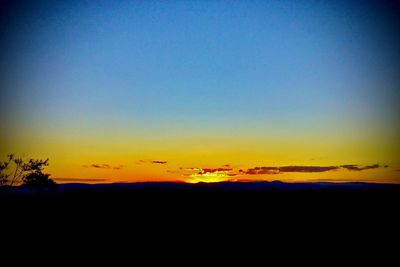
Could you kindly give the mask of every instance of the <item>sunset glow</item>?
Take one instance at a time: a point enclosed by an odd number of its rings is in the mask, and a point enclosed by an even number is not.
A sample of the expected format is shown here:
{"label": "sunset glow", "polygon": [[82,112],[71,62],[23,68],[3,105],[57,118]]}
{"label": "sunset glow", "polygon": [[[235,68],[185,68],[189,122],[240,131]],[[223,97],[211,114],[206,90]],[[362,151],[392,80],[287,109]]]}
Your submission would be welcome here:
{"label": "sunset glow", "polygon": [[26,158],[50,158],[46,171],[59,183],[96,183],[170,181],[182,181],[190,183],[232,181],[308,181],[400,183],[400,79],[399,19],[393,7],[373,2],[361,5],[353,1],[292,1],[125,1],[39,1],[4,5],[1,15],[0,81],[1,85],[0,114],[0,162],[10,153]]}
{"label": "sunset glow", "polygon": [[190,177],[188,180],[188,182],[194,182],[192,183],[203,182],[218,182],[227,181],[229,180],[229,176],[224,172],[216,172],[212,173],[207,173],[197,174],[197,173],[190,175]]}

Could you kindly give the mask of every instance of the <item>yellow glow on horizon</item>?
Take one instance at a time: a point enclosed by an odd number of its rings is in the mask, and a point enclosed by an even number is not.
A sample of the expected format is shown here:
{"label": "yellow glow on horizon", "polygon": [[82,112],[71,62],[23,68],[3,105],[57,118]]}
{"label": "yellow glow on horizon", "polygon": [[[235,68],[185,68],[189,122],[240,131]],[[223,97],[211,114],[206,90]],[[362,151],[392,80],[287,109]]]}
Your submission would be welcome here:
{"label": "yellow glow on horizon", "polygon": [[189,179],[186,181],[189,183],[197,183],[201,182],[210,183],[221,182],[230,180],[230,176],[224,171],[216,171],[214,172],[208,172],[204,173],[202,172],[189,175]]}
{"label": "yellow glow on horizon", "polygon": [[[26,158],[50,158],[50,164],[46,171],[54,178],[73,178],[85,180],[100,179],[105,182],[181,181],[191,183],[233,181],[239,177],[243,180],[279,180],[288,182],[305,181],[362,181],[400,183],[399,174],[400,164],[398,157],[400,142],[393,138],[371,138],[372,142],[364,138],[354,139],[352,135],[339,135],[281,136],[270,132],[264,136],[260,136],[235,131],[235,135],[224,132],[192,135],[187,133],[145,135],[130,133],[113,135],[107,131],[96,134],[83,132],[77,135],[61,133],[37,134],[19,130],[18,134],[0,135],[3,142],[0,142],[0,160],[10,153]],[[359,171],[349,171],[345,170],[313,173],[283,173],[276,175],[239,175],[238,170],[264,166],[336,166],[348,164],[371,165],[376,163],[390,167]],[[118,166],[124,166],[120,169],[84,167],[92,164]],[[234,167],[232,171],[216,170],[227,164]],[[151,160],[167,161],[167,164],[152,164]],[[206,171],[200,167],[213,169],[215,171]],[[145,160],[144,164],[137,164],[141,160]],[[100,180],[91,180],[95,183]]]}

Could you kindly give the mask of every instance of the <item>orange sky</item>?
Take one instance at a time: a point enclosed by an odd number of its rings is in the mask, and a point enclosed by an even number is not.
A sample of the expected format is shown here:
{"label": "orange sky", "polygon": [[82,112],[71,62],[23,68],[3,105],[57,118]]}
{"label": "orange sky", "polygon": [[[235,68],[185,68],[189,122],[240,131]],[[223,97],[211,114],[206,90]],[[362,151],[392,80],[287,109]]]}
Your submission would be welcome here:
{"label": "orange sky", "polygon": [[[364,181],[394,183],[399,183],[399,166],[396,157],[398,142],[387,142],[386,139],[376,138],[371,134],[366,135],[366,140],[355,140],[351,138],[339,140],[337,136],[327,135],[323,138],[305,135],[296,137],[285,135],[276,136],[271,133],[264,136],[253,135],[239,131],[230,133],[225,132],[221,134],[181,133],[180,135],[164,134],[138,136],[106,131],[86,136],[71,135],[67,133],[47,135],[13,136],[4,136],[1,151],[18,154],[25,157],[50,158],[50,165],[46,170],[55,178],[70,178],[57,182],[86,182],[90,183],[105,182],[167,181],[208,182],[230,180],[279,180],[291,182],[302,181]],[[335,167],[330,170],[293,170],[288,172],[284,169],[255,174],[248,174],[256,167],[276,167],[299,166],[304,168]],[[356,165],[353,169],[340,167],[344,165]]]}

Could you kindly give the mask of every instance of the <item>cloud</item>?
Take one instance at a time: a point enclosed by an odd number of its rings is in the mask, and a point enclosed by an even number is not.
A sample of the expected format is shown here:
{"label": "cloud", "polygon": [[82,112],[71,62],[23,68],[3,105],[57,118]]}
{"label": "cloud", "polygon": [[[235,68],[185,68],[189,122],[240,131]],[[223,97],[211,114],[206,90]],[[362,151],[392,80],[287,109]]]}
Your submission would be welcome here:
{"label": "cloud", "polygon": [[320,172],[324,172],[333,170],[337,170],[339,168],[336,166],[286,166],[282,167],[279,167],[279,171],[282,172],[304,172],[311,173]]}
{"label": "cloud", "polygon": [[232,165],[228,164],[225,164],[221,166],[223,167],[215,168],[203,168],[195,167],[187,168],[181,167],[178,169],[185,171],[192,171],[199,172],[210,173],[219,171],[220,172],[224,171],[227,172],[232,171],[233,169]]}
{"label": "cloud", "polygon": [[226,164],[218,168],[200,168],[196,167],[186,168],[181,167],[177,172],[169,170],[166,172],[171,173],[179,173],[183,176],[188,177],[196,181],[227,181],[236,176],[235,181],[239,175],[274,175],[286,173],[320,173],[337,171],[341,170],[348,171],[361,171],[383,167],[387,169],[387,165],[381,166],[377,164],[362,166],[354,164],[339,165],[321,166],[307,166],[301,165],[279,166],[260,166],[252,168],[235,170],[230,164]]}
{"label": "cloud", "polygon": [[180,167],[179,169],[180,173],[184,176],[189,176],[193,174],[197,174],[202,172],[203,170],[203,168],[191,167],[193,168],[186,168]]}
{"label": "cloud", "polygon": [[183,176],[192,177],[212,177],[217,176],[221,178],[226,177],[231,177],[239,175],[233,171],[233,168],[219,167],[221,168],[198,168],[192,167],[194,168],[180,168],[181,171],[184,171]]}
{"label": "cloud", "polygon": [[[345,165],[339,166],[350,171],[361,171],[371,169],[375,169],[380,167],[380,165],[379,164],[369,165],[362,167],[358,166],[360,165],[351,164],[349,165]],[[386,165],[384,166],[386,166],[385,168],[388,166]]]}
{"label": "cloud", "polygon": [[167,161],[157,160],[139,160],[135,163],[139,165],[148,163],[149,164],[165,164],[169,163]]}
{"label": "cloud", "polygon": [[216,169],[208,168],[201,168],[201,172],[204,173],[208,173],[223,172],[228,172],[232,170],[232,168],[214,168]]}
{"label": "cloud", "polygon": [[91,164],[89,165],[82,165],[82,167],[87,168],[105,169],[120,170],[125,166],[121,165],[113,165],[115,166],[108,164]]}
{"label": "cloud", "polygon": [[232,165],[230,164],[225,164],[223,165],[222,166],[222,167],[227,168],[232,168]]}
{"label": "cloud", "polygon": [[109,164],[92,164],[89,166],[95,168],[99,168],[110,169],[111,168]]}
{"label": "cloud", "polygon": [[53,178],[54,180],[64,182],[97,182],[108,181],[108,179],[100,179],[92,178],[88,179],[84,178]]}
{"label": "cloud", "polygon": [[120,170],[125,166],[122,165],[118,165],[120,166],[115,166],[111,168],[115,170]]}
{"label": "cloud", "polygon": [[155,164],[166,164],[169,162],[165,161],[162,161],[154,160],[150,163]]}
{"label": "cloud", "polygon": [[[372,169],[380,168],[380,165],[378,164],[363,166],[352,164],[336,166],[291,166],[269,167],[256,167],[244,170],[240,168],[239,173],[242,174],[254,175],[267,174],[278,174],[291,172],[310,173],[317,173],[324,172],[333,171],[341,169],[345,169],[351,171],[362,171]],[[384,168],[388,167],[385,164]]]}
{"label": "cloud", "polygon": [[239,173],[244,174],[256,175],[259,174],[276,174],[280,173],[279,168],[280,167],[256,167],[249,169],[245,170],[241,169],[240,168]]}
{"label": "cloud", "polygon": [[238,175],[239,174],[235,172],[234,173],[233,168],[219,167],[221,168],[180,168],[181,174],[182,176],[186,177],[187,181],[196,183],[199,182],[217,182],[230,181],[235,179],[234,177]]}
{"label": "cloud", "polygon": [[200,175],[203,174],[222,173],[226,173],[227,175],[229,174],[230,176],[237,175],[233,173],[232,174],[233,168],[220,167],[221,168],[195,168],[197,167],[189,168],[182,168],[181,166],[180,170],[182,171],[186,171],[191,172],[191,174],[195,173]]}

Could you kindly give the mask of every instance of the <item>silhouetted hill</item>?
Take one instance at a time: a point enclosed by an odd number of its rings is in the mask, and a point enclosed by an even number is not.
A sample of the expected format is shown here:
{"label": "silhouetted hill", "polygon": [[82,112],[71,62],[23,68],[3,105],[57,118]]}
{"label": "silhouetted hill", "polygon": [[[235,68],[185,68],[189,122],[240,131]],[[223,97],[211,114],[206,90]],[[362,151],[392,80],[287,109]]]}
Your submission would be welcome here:
{"label": "silhouetted hill", "polygon": [[227,193],[242,194],[244,193],[272,195],[274,193],[279,193],[283,194],[291,192],[292,193],[320,194],[339,193],[347,192],[352,194],[365,193],[381,193],[398,192],[400,189],[400,185],[392,184],[369,183],[359,182],[337,183],[324,182],[304,183],[287,183],[279,181],[273,181],[271,182],[263,181],[261,182],[230,182],[208,183],[200,183],[194,184],[174,182],[154,182],[132,183],[114,183],[94,184],[76,183],[58,184],[56,188],[52,189],[33,190],[25,187],[4,187],[0,188],[0,197],[5,198],[14,198],[21,195],[44,196],[58,196],[76,193],[80,194],[91,193],[97,193],[99,196],[103,194],[119,194],[124,195],[129,194],[133,197],[137,194],[150,194],[155,192],[165,194],[173,194],[189,192],[201,194],[218,193],[222,194]]}
{"label": "silhouetted hill", "polygon": [[345,208],[359,202],[360,206],[382,205],[387,207],[400,200],[400,185],[356,182],[352,183],[330,183],[326,182],[310,183],[286,183],[278,181],[270,182],[229,182],[188,184],[190,183],[166,182],[124,183],[98,184],[82,184],[78,183],[60,184],[54,189],[50,189],[38,191],[32,190],[22,187],[2,187],[0,192],[1,206],[8,208],[16,205],[21,207],[30,206],[44,207],[49,206],[63,207],[68,206],[83,206],[90,203],[92,209],[103,208],[110,206],[117,208],[128,206],[133,202],[137,207],[149,205],[154,207],[169,206],[180,206],[188,204],[201,206],[208,205],[224,205],[224,209],[228,209],[232,206],[238,207],[249,204],[253,207],[265,208],[267,204],[271,209],[282,206],[293,207],[297,205],[304,205],[311,207],[324,204],[336,206],[341,205]]}
{"label": "silhouetted hill", "polygon": [[389,229],[400,223],[397,214],[400,201],[400,185],[364,183],[285,183],[278,181],[271,182],[243,182],[201,183],[195,184],[162,182],[147,183],[81,184],[61,184],[52,190],[33,191],[22,187],[0,188],[0,210],[9,223],[20,223],[28,221],[44,225],[48,224],[80,227],[100,225],[104,228],[125,226],[125,228],[150,229],[159,233],[167,233],[169,227],[176,228],[180,225],[211,228],[216,227],[245,227],[254,231],[269,231],[267,227],[277,227],[287,229],[296,229],[303,226],[310,230],[314,227],[351,227],[355,226],[369,228],[377,226],[376,222],[383,226],[379,229]]}
{"label": "silhouetted hill", "polygon": [[0,188],[0,193],[4,195],[23,194],[59,194],[71,192],[93,192],[104,193],[111,192],[115,193],[119,192],[124,193],[130,191],[133,193],[143,191],[155,191],[163,190],[165,194],[169,191],[179,191],[214,192],[234,192],[238,193],[245,192],[253,192],[288,191],[305,191],[309,192],[326,191],[363,191],[380,191],[385,190],[392,191],[396,191],[400,189],[400,185],[394,184],[367,183],[363,182],[334,183],[328,182],[296,183],[287,183],[279,181],[263,181],[259,182],[230,182],[208,183],[198,183],[194,184],[175,182],[153,182],[131,183],[109,183],[97,184],[75,183],[58,184],[57,188],[53,190],[43,190],[39,192],[22,187],[6,187]]}

